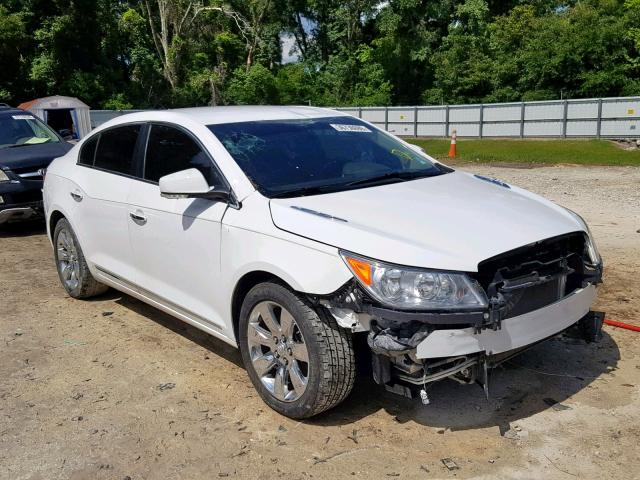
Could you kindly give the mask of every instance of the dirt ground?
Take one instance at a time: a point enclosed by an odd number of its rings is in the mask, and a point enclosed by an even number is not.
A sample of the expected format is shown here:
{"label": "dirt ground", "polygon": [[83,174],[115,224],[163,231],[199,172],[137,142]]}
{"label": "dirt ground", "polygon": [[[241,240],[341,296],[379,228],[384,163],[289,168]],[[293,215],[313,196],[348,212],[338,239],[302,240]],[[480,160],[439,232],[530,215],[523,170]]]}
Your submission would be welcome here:
{"label": "dirt ground", "polygon": [[[640,333],[607,327],[600,345],[562,336],[540,345],[491,373],[491,401],[486,401],[480,388],[444,381],[430,387],[431,406],[384,393],[366,377],[359,378],[354,392],[343,405],[313,420],[298,422],[283,418],[266,407],[254,391],[235,350],[138,301],[113,291],[92,301],[75,301],[64,294],[54,270],[51,249],[39,223],[5,226],[0,235],[0,478],[10,480],[99,479],[156,479],[247,478],[328,479],[366,475],[370,478],[558,478],[640,478]],[[590,224],[606,264],[606,283],[600,290],[597,305],[613,319],[640,324],[640,169],[556,167],[526,169],[469,165],[465,169],[494,176],[542,194],[581,213]],[[441,460],[449,457],[458,469],[449,470]]]}

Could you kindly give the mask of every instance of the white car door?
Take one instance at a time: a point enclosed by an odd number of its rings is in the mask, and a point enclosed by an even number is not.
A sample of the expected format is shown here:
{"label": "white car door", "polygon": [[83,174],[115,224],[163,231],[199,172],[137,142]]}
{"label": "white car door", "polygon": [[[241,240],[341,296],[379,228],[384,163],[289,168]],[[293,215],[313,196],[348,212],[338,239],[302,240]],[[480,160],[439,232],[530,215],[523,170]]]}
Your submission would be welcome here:
{"label": "white car door", "polygon": [[119,282],[130,284],[133,280],[135,271],[128,231],[129,210],[125,200],[132,186],[137,183],[136,176],[138,167],[137,156],[139,134],[143,129],[144,124],[129,124],[108,129],[93,137],[83,144],[74,177],[76,185],[72,187],[69,193],[76,203],[73,218],[79,240],[85,255],[89,261],[101,274],[116,278]]}
{"label": "white car door", "polygon": [[190,168],[196,168],[201,171],[211,186],[223,186],[224,179],[206,151],[190,133],[180,127],[164,124],[153,124],[148,126],[148,137],[142,178],[129,193],[127,201],[131,214],[129,229],[136,269],[135,281],[141,293],[173,310],[213,329],[222,332],[226,330],[222,320],[224,313],[215,310],[212,292],[219,288],[221,221],[228,206],[224,203],[201,199],[170,199],[161,197],[158,185],[159,177]]}

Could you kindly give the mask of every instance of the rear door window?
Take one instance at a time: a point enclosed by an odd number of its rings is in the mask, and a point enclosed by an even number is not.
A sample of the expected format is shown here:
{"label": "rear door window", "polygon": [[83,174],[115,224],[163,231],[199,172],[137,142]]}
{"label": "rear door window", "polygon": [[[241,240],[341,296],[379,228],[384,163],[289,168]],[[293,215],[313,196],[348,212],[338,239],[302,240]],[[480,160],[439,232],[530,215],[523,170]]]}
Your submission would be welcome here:
{"label": "rear door window", "polygon": [[223,184],[221,176],[210,158],[193,138],[181,130],[170,126],[153,124],[149,134],[146,153],[144,177],[148,181],[158,182],[161,177],[178,171],[195,168],[201,172],[211,187]]}
{"label": "rear door window", "polygon": [[141,125],[137,124],[113,128],[105,131],[101,133],[96,152],[94,166],[109,171],[129,175],[135,175],[135,161],[134,156],[139,133],[141,129]]}

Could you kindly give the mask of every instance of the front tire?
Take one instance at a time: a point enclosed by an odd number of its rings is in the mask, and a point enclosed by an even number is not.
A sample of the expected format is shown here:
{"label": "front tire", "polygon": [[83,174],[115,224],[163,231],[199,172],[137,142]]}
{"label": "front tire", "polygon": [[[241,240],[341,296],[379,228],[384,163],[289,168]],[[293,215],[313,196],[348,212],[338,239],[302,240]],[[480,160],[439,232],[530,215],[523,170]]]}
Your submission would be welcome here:
{"label": "front tire", "polygon": [[246,296],[241,309],[239,323],[239,340],[242,357],[251,381],[265,403],[282,415],[296,419],[309,418],[335,406],[346,398],[352,389],[355,379],[355,359],[351,333],[339,327],[333,317],[322,308],[313,309],[301,297],[282,285],[268,282],[253,287]]}
{"label": "front tire", "polygon": [[57,222],[53,233],[54,255],[56,266],[60,280],[64,288],[71,297],[78,299],[82,299],[89,298],[104,293],[109,287],[100,283],[92,276],[83,253],[76,236],[68,221],[63,218]]}

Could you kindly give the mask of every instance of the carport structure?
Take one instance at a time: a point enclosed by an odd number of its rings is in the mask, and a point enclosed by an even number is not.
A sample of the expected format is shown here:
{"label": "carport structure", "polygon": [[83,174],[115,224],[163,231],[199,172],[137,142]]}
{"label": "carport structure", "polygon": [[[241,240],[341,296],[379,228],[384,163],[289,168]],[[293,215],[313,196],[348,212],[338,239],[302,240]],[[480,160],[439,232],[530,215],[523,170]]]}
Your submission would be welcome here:
{"label": "carport structure", "polygon": [[63,136],[69,136],[76,139],[81,139],[91,131],[90,115],[89,113],[90,107],[78,99],[73,97],[59,96],[50,96],[25,102],[19,105],[18,108],[29,111],[42,120]]}

